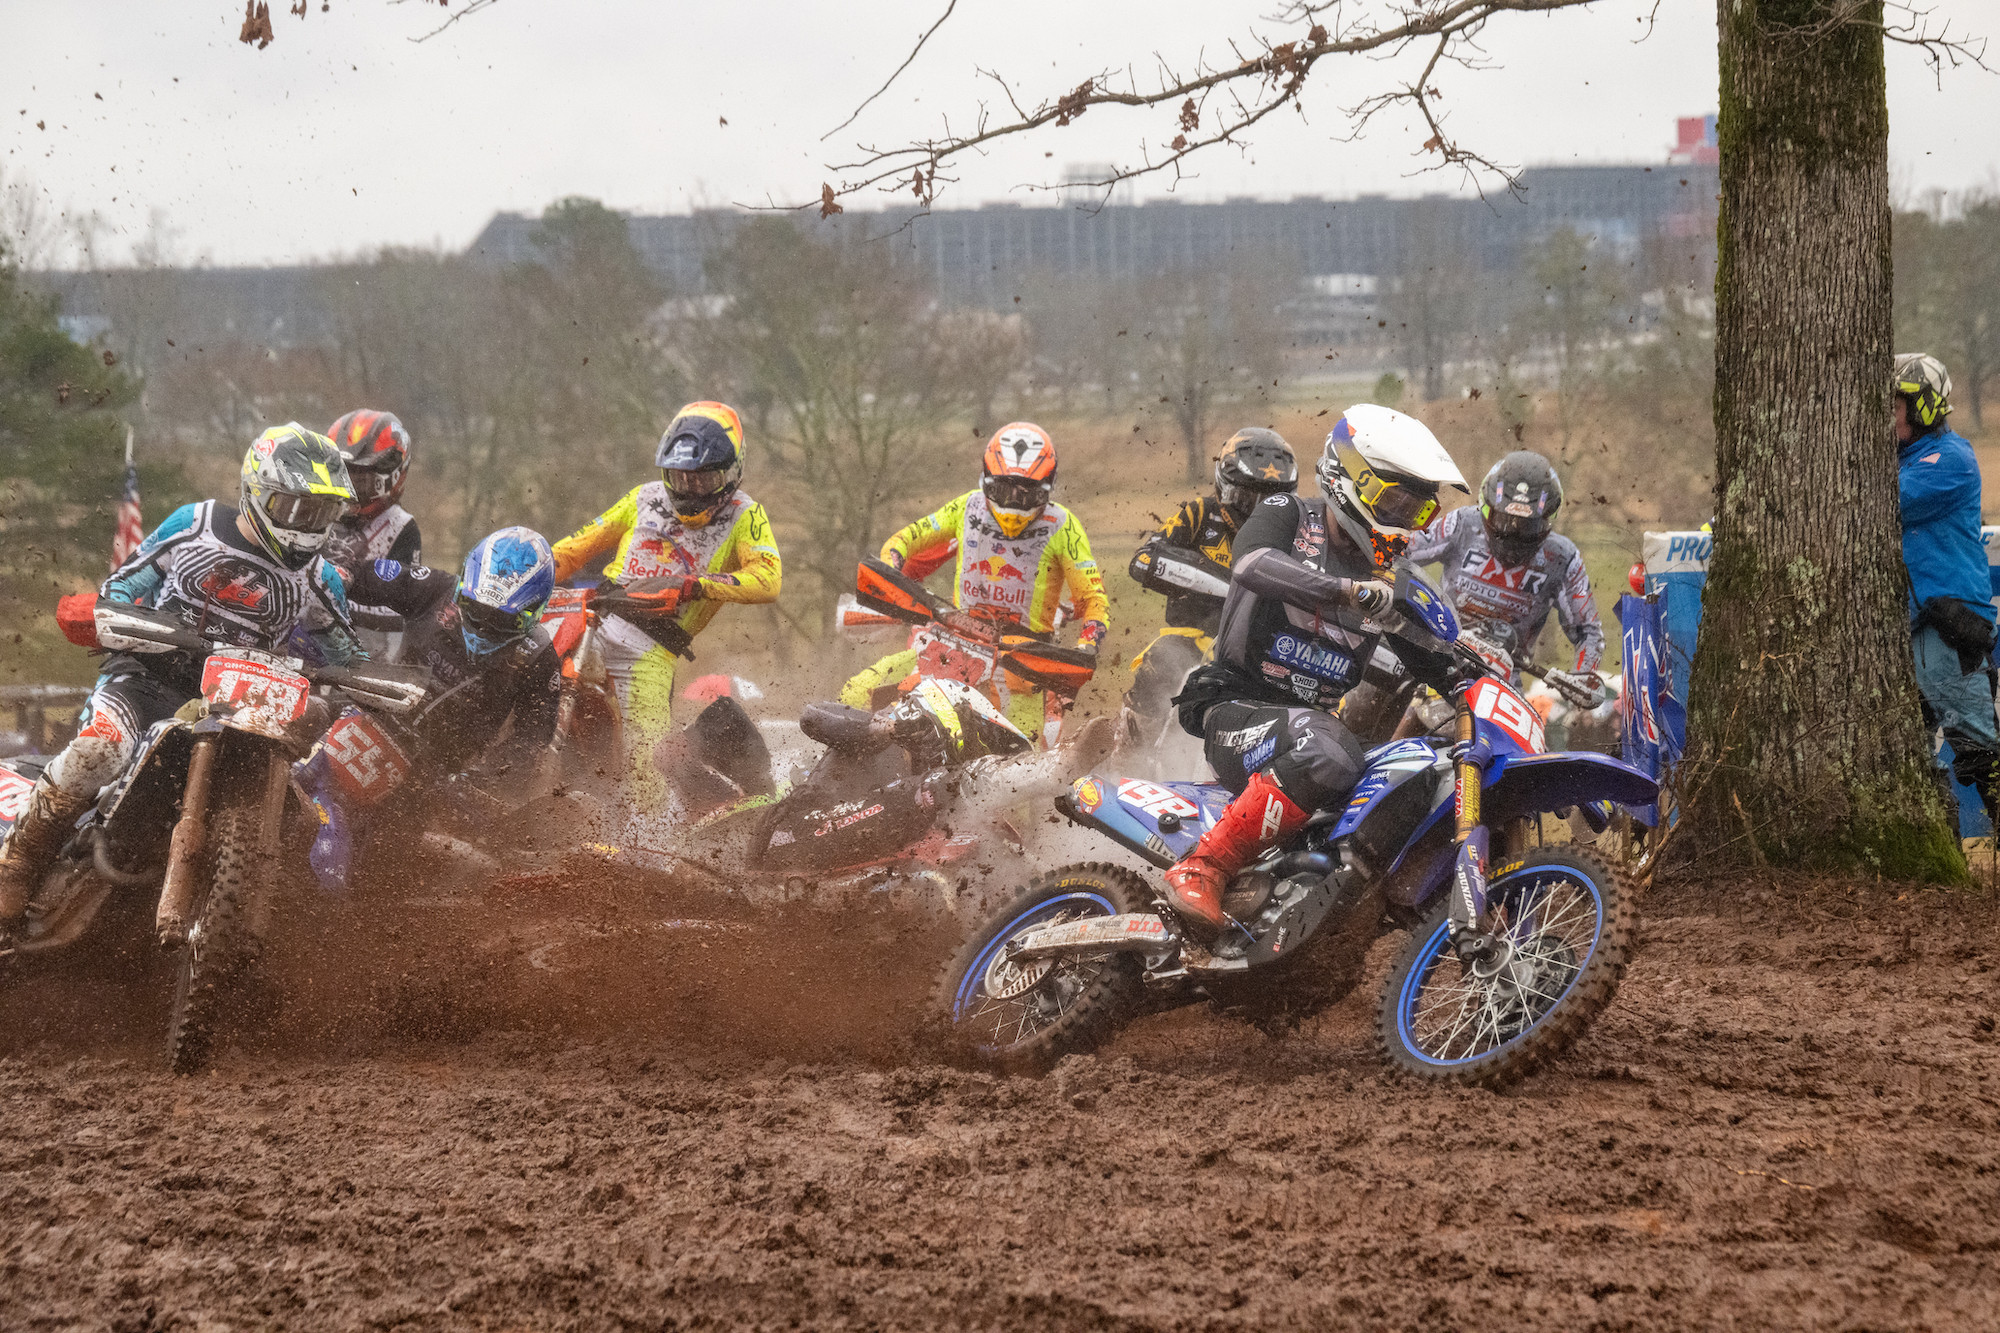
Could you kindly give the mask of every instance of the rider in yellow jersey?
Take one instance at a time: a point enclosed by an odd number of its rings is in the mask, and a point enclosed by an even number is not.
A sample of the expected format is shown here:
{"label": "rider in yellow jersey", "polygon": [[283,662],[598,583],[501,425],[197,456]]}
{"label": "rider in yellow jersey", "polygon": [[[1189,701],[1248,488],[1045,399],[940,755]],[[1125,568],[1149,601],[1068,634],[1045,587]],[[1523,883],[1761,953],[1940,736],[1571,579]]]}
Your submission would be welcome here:
{"label": "rider in yellow jersey", "polygon": [[[1014,422],[996,433],[984,451],[982,485],[891,536],[881,549],[881,559],[896,568],[957,542],[952,601],[963,609],[1042,634],[1053,632],[1065,593],[1082,623],[1077,647],[1095,652],[1107,628],[1108,603],[1085,530],[1073,513],[1049,501],[1057,468],[1053,443],[1042,427]],[[915,668],[917,653],[910,650],[890,655],[848,680],[841,701],[855,707],[873,707],[877,691],[895,686]],[[1002,682],[1002,702],[1009,719],[1030,736],[1039,735],[1044,719],[1043,697],[1032,685],[1008,674]]]}
{"label": "rider in yellow jersey", "polygon": [[[739,489],[744,449],[741,421],[734,409],[712,401],[684,406],[663,435],[656,458],[663,480],[641,483],[610,509],[554,546],[557,581],[569,579],[590,562],[612,553],[602,575],[615,584],[662,577],[683,579],[678,624],[691,638],[701,632],[725,602],[759,604],[777,601],[782,573],[780,555],[764,508]],[[637,627],[614,614],[603,625],[606,666],[615,684],[623,717],[630,803],[643,814],[657,811],[665,800],[665,783],[653,760],[654,747],[669,731],[676,657]]]}

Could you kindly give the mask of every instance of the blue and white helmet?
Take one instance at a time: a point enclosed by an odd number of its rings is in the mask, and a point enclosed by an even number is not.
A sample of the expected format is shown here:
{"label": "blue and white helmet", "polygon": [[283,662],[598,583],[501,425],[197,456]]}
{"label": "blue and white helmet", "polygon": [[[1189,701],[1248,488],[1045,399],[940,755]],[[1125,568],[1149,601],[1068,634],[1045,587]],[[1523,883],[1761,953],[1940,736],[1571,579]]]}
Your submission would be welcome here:
{"label": "blue and white helmet", "polygon": [[490,654],[526,636],[537,623],[555,588],[555,563],[551,547],[541,535],[525,527],[513,526],[499,530],[480,541],[466,557],[456,596],[462,634],[467,650],[476,656]]}

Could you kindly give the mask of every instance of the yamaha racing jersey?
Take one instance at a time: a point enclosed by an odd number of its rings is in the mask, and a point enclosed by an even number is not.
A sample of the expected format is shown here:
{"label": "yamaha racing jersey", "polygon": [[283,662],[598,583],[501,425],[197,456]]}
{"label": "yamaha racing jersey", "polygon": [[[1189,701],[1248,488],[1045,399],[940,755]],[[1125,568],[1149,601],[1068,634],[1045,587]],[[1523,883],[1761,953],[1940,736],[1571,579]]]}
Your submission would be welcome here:
{"label": "yamaha racing jersey", "polygon": [[[208,639],[277,653],[299,648],[332,665],[345,665],[361,655],[353,634],[343,581],[334,567],[319,557],[297,571],[271,558],[237,528],[237,509],[212,500],[184,506],[172,513],[101,586],[100,597],[173,614]],[[199,692],[201,663],[190,653],[116,654],[105,670],[134,663],[192,696]],[[304,632],[305,643],[295,644],[295,630]]]}
{"label": "yamaha racing jersey", "polygon": [[[342,517],[329,532],[324,556],[343,570],[354,571],[378,559],[390,559],[411,566],[421,562],[421,535],[414,517],[400,505],[392,504],[369,519],[351,513]],[[350,588],[350,607],[355,625],[363,629],[391,632],[401,628],[393,611],[353,596]]]}
{"label": "yamaha racing jersey", "polygon": [[1324,501],[1284,494],[1265,497],[1254,509],[1234,541],[1233,576],[1216,639],[1215,660],[1231,668],[1244,697],[1330,709],[1360,681],[1380,636],[1366,627],[1362,613],[1347,603],[1346,582],[1379,578],[1371,555],[1330,518]]}
{"label": "yamaha racing jersey", "polygon": [[[1211,495],[1182,503],[1177,512],[1148,539],[1146,548],[1165,547],[1192,554],[1213,565],[1225,580],[1232,561],[1232,545],[1237,533],[1237,523],[1230,511]],[[1212,636],[1217,631],[1222,609],[1222,598],[1180,588],[1168,588],[1164,622],[1169,627],[1195,629]]]}
{"label": "yamaha racing jersey", "polygon": [[1605,651],[1605,637],[1581,554],[1570,539],[1552,534],[1544,539],[1533,560],[1524,566],[1504,566],[1490,551],[1477,505],[1467,505],[1448,513],[1412,540],[1406,559],[1419,566],[1441,561],[1443,591],[1463,619],[1501,622],[1514,627],[1522,660],[1531,660],[1537,640],[1553,608],[1566,635],[1577,651],[1567,670],[1595,671]]}
{"label": "yamaha racing jersey", "polygon": [[352,571],[354,596],[387,608],[403,622],[400,662],[428,669],[438,684],[437,693],[409,725],[416,738],[418,762],[431,774],[449,775],[480,758],[511,718],[510,735],[492,758],[499,764],[522,760],[549,742],[553,732],[560,692],[560,662],[547,633],[538,628],[522,639],[488,655],[475,656],[464,645],[456,602],[457,580],[447,573],[384,559]]}

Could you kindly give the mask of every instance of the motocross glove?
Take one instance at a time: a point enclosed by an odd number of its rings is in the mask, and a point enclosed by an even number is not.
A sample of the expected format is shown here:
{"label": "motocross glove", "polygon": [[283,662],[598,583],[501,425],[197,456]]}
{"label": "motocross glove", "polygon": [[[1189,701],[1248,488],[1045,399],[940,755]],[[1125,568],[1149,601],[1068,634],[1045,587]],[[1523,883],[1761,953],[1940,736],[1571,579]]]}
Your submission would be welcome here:
{"label": "motocross glove", "polygon": [[1107,625],[1103,622],[1093,620],[1083,622],[1080,628],[1076,647],[1081,651],[1095,655],[1099,650],[1103,639],[1107,631]]}
{"label": "motocross glove", "polygon": [[881,561],[900,573],[904,568],[905,562],[905,556],[899,551],[890,550],[883,553]]}
{"label": "motocross glove", "polygon": [[1596,671],[1578,672],[1551,670],[1543,674],[1544,681],[1574,707],[1586,710],[1594,709],[1603,703],[1605,695],[1605,683]]}

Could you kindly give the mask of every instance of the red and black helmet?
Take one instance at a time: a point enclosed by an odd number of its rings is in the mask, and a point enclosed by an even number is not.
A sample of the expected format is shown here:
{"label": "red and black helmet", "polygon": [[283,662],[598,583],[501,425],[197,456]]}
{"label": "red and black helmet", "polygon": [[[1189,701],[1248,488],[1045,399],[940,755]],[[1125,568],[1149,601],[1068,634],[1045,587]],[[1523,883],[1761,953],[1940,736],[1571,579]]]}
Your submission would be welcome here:
{"label": "red and black helmet", "polygon": [[361,408],[344,414],[327,432],[345,460],[356,498],[351,511],[362,517],[373,517],[400,500],[412,454],[411,436],[393,413]]}

